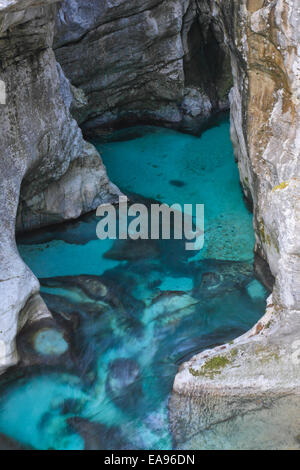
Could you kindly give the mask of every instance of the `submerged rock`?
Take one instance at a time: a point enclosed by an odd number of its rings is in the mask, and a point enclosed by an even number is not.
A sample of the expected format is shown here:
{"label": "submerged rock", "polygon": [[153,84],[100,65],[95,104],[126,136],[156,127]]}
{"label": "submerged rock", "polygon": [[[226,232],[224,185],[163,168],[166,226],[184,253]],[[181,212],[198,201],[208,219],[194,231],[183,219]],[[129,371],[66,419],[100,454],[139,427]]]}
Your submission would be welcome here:
{"label": "submerged rock", "polygon": [[125,260],[128,261],[133,261],[150,258],[151,259],[156,258],[160,255],[159,242],[155,240],[133,240],[130,239],[126,240],[117,240],[109,251],[105,253],[105,258],[121,261]]}
{"label": "submerged rock", "polygon": [[136,360],[128,358],[118,358],[108,365],[108,373],[106,381],[106,388],[107,392],[119,406],[125,409],[131,409],[136,407],[142,396],[142,389],[139,365]]}
{"label": "submerged rock", "polygon": [[261,299],[266,297],[266,291],[260,282],[259,282],[255,279],[248,284],[246,289],[250,297],[254,300]]}
{"label": "submerged rock", "polygon": [[71,347],[72,345],[71,332],[63,329],[57,325],[53,319],[44,319],[35,322],[31,325],[26,326],[17,337],[17,346],[21,359],[20,364],[21,366],[44,365],[58,365],[71,367],[73,363],[71,357]]}
{"label": "submerged rock", "polygon": [[213,297],[217,295],[222,295],[227,292],[233,291],[238,288],[242,289],[250,282],[254,280],[252,264],[246,262],[211,260],[205,260],[205,262],[192,262],[191,265],[194,275],[194,285],[193,294],[197,296],[209,296]]}
{"label": "submerged rock", "polygon": [[84,440],[85,446],[85,450],[115,450],[113,449],[122,450],[128,448],[120,432],[117,428],[113,427],[108,427],[103,424],[96,422],[92,422],[87,419],[79,417],[72,417],[67,420],[68,425],[78,433]]}
{"label": "submerged rock", "polygon": [[218,273],[214,273],[206,272],[207,273],[203,273],[200,287],[201,289],[214,290],[218,288],[222,282],[223,281],[223,277],[222,275]]}
{"label": "submerged rock", "polygon": [[88,275],[45,278],[40,280],[42,286],[53,288],[54,294],[56,288],[65,290],[65,296],[58,296],[46,294],[45,298],[48,299],[49,305],[53,305],[53,309],[59,314],[65,307],[67,313],[77,312],[86,317],[88,315],[98,317],[111,309],[118,309],[123,316],[132,317],[144,307],[143,301],[138,300],[131,294],[130,290],[134,288],[135,282],[132,276],[128,275],[128,270],[121,267],[112,270],[106,271],[103,276],[96,276]]}
{"label": "submerged rock", "polygon": [[83,275],[81,276],[77,276],[76,279],[76,283],[86,294],[88,296],[96,300],[100,300],[106,298],[108,294],[108,289],[106,286],[99,277],[95,276],[91,276]]}
{"label": "submerged rock", "polygon": [[65,353],[68,349],[68,345],[63,336],[62,332],[53,328],[44,328],[37,332],[34,336],[33,342],[33,346],[36,352],[43,355],[47,356],[51,356],[55,355],[59,356]]}
{"label": "submerged rock", "polygon": [[7,450],[11,451],[20,450],[33,450],[30,446],[26,446],[13,439],[9,437],[4,434],[0,433],[0,450],[3,451]]}
{"label": "submerged rock", "polygon": [[174,186],[179,187],[183,187],[186,183],[184,181],[178,180],[170,180],[169,183]]}
{"label": "submerged rock", "polygon": [[156,322],[156,328],[161,327],[169,327],[173,324],[174,325],[178,324],[183,317],[188,317],[194,313],[199,301],[195,298],[182,291],[177,292],[175,291],[162,291],[153,301],[151,306],[145,309],[143,317],[143,321],[145,325],[149,324],[151,322]]}
{"label": "submerged rock", "polygon": [[62,287],[72,289],[79,289],[88,297],[94,300],[105,300],[108,295],[108,289],[99,276],[85,275],[80,275],[76,276],[70,276],[47,278],[41,279],[41,284],[48,287]]}

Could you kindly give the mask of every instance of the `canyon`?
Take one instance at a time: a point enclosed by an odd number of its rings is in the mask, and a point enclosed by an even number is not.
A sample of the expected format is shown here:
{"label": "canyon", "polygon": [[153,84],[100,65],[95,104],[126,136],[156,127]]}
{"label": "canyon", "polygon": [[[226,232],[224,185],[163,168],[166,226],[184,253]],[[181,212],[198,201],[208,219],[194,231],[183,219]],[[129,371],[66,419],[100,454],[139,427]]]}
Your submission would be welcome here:
{"label": "canyon", "polygon": [[293,359],[300,329],[300,157],[300,10],[295,0],[170,0],[99,1],[65,0],[61,4],[54,0],[7,0],[0,2],[0,78],[7,86],[7,103],[0,105],[1,188],[0,207],[2,230],[0,237],[0,320],[1,372],[18,361],[15,341],[17,333],[26,325],[52,316],[39,294],[39,282],[20,257],[15,242],[15,231],[26,231],[76,218],[108,202],[115,202],[121,192],[108,179],[105,168],[95,147],[83,139],[102,135],[108,130],[139,123],[159,125],[191,133],[200,132],[217,112],[231,108],[231,136],[245,199],[252,208],[255,234],[255,268],[258,276],[271,291],[265,315],[249,332],[230,343],[203,352],[181,365],[175,379],[169,407],[171,426],[177,443],[187,440],[196,433],[242,414],[254,412],[290,396],[291,403],[299,393],[300,377],[298,361]]}

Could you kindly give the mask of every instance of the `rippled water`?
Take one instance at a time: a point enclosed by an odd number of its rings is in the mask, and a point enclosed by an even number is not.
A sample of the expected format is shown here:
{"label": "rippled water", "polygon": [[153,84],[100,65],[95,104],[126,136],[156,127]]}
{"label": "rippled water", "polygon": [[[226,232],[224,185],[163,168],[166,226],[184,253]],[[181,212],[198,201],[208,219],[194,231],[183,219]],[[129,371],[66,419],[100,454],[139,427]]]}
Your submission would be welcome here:
{"label": "rippled water", "polygon": [[[152,199],[167,203],[205,203],[205,247],[200,253],[186,252],[182,241],[101,241],[96,238],[96,217],[92,213],[78,221],[24,236],[18,240],[21,255],[41,281],[43,297],[63,330],[74,331],[68,338],[70,353],[65,353],[67,337],[48,328],[32,338],[39,361],[33,366],[19,368],[2,381],[0,404],[0,432],[24,444],[40,449],[172,449],[173,443],[168,422],[168,399],[179,364],[201,350],[230,340],[250,328],[263,313],[267,293],[254,276],[252,266],[253,237],[252,218],[244,205],[229,137],[229,124],[227,120],[207,131],[199,138],[160,128],[143,127],[120,131],[98,145],[110,177],[130,198],[149,204]],[[51,364],[44,359],[48,354],[56,356]]]}

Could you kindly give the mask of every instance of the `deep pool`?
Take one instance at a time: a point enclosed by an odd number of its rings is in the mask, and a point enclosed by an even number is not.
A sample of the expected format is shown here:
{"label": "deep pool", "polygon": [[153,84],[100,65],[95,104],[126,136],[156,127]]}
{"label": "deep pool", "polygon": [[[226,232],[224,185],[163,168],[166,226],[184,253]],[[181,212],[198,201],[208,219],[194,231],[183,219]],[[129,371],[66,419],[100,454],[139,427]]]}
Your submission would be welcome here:
{"label": "deep pool", "polygon": [[[226,119],[217,126],[196,137],[157,127],[138,127],[120,131],[97,143],[111,179],[125,193],[148,204],[152,200],[168,203],[205,203],[205,247],[195,256],[195,252],[186,252],[182,241],[101,241],[96,238],[97,219],[93,213],[78,221],[27,235],[19,239],[19,250],[24,260],[41,280],[43,298],[56,316],[77,317],[77,326],[72,343],[74,365],[63,361],[55,366],[46,364],[23,369],[1,389],[0,408],[0,432],[26,445],[41,449],[173,449],[173,441],[168,422],[168,400],[175,374],[180,363],[206,348],[228,341],[249,329],[263,314],[267,292],[254,276],[252,265],[254,240],[251,215],[244,204],[229,136],[229,123]],[[41,355],[57,348],[57,356],[66,349],[65,338],[46,329],[36,339],[37,348]]]}

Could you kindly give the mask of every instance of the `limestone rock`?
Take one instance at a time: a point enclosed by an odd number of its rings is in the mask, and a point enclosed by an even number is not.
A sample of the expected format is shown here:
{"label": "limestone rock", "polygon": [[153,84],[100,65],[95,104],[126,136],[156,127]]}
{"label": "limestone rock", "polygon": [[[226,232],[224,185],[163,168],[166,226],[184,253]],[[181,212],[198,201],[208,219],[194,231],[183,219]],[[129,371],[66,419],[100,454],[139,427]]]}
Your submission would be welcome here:
{"label": "limestone rock", "polygon": [[217,110],[228,107],[228,94],[232,81],[229,59],[221,46],[224,38],[209,24],[199,23],[196,0],[136,0],[128,2],[120,0],[114,2],[95,0],[91,1],[77,0],[70,2],[65,0],[59,12],[56,25],[55,46],[56,56],[66,75],[74,86],[83,90],[88,102],[79,112],[75,110],[73,114],[87,131],[97,127],[113,125],[114,123],[151,122],[170,125],[196,131],[206,117]]}
{"label": "limestone rock", "polygon": [[[112,201],[118,194],[117,188],[110,184],[100,157],[94,148],[83,140],[81,131],[69,112],[70,100],[64,101],[69,92],[69,85],[58,68],[52,48],[54,25],[57,12],[57,2],[53,0],[43,1],[33,0],[9,1],[0,2],[0,80],[5,83],[6,92],[5,103],[0,105],[0,154],[0,175],[1,183],[0,206],[0,218],[2,225],[0,240],[0,372],[17,361],[15,338],[18,331],[29,318],[38,316],[40,309],[32,299],[37,296],[40,284],[21,259],[16,248],[15,235],[16,217],[19,229],[28,229],[76,217],[83,213],[96,208],[100,203]],[[18,315],[25,307],[26,315]]]}

